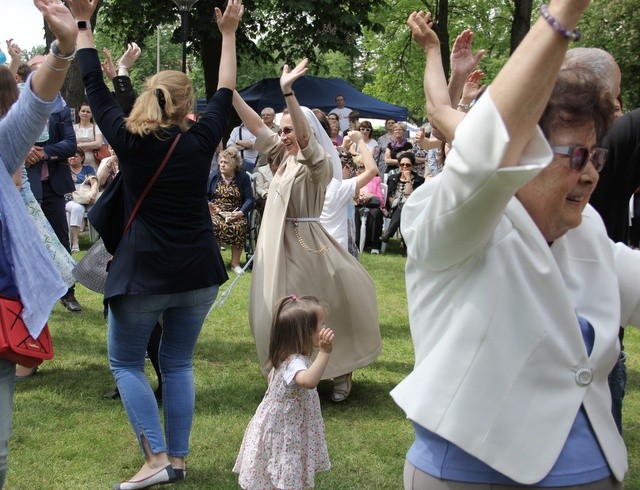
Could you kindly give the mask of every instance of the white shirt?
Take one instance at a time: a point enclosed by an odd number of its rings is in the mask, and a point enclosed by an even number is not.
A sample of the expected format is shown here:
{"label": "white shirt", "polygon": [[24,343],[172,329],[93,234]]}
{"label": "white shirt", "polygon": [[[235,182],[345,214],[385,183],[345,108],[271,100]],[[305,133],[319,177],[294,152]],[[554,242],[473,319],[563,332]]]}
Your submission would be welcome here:
{"label": "white shirt", "polygon": [[332,179],[326,190],[325,199],[322,211],[320,218],[320,222],[330,235],[346,250],[348,250],[349,227],[348,220],[348,207],[350,200],[352,203],[355,196],[356,182],[356,178],[352,178],[340,181],[336,179]]}
{"label": "white shirt", "polygon": [[339,116],[340,129],[341,135],[345,131],[349,129],[349,115],[352,111],[351,109],[346,107],[340,108],[336,107],[329,112],[335,114]]}
{"label": "white shirt", "polygon": [[[234,146],[237,140],[250,140],[254,146],[256,138],[243,124],[233,129],[227,143],[227,147]],[[258,160],[259,153],[252,145],[251,149],[242,149],[238,148],[239,151],[243,160],[247,160],[254,163]]]}

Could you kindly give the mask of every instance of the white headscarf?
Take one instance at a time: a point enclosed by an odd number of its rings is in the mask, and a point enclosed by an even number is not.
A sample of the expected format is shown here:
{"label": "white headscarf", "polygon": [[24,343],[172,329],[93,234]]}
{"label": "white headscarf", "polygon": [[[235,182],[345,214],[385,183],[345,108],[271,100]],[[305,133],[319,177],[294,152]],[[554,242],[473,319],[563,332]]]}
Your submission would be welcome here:
{"label": "white headscarf", "polygon": [[331,140],[315,115],[309,108],[302,106],[301,108],[304,114],[307,119],[313,134],[318,143],[322,146],[326,153],[330,155],[333,169],[333,178],[342,181],[342,167],[340,157]]}

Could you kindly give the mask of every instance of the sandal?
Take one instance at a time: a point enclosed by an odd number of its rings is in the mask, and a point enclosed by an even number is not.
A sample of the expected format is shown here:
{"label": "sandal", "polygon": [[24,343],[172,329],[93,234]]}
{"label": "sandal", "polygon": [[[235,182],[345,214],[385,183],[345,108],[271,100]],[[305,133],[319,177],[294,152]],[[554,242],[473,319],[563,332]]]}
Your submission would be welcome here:
{"label": "sandal", "polygon": [[331,400],[336,403],[339,403],[345,401],[349,395],[352,389],[353,384],[352,377],[352,372],[334,379],[333,391],[331,395]]}

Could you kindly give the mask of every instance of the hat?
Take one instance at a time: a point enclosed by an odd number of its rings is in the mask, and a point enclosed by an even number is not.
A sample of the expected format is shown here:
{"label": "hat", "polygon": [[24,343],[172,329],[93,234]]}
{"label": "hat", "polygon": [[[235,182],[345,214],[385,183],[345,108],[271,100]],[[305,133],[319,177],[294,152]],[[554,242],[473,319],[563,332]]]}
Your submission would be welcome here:
{"label": "hat", "polygon": [[46,56],[39,54],[27,61],[27,66],[32,67],[37,64],[44,63],[45,61],[45,57]]}

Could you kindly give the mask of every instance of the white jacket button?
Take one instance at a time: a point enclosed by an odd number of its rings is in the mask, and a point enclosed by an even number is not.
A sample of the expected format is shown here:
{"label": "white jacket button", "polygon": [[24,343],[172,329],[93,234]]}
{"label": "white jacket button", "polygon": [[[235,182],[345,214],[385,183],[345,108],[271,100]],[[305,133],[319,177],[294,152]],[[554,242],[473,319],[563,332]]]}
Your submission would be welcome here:
{"label": "white jacket button", "polygon": [[593,373],[591,368],[583,367],[577,370],[575,374],[575,379],[576,383],[580,386],[585,386],[589,385],[592,381],[593,377]]}

